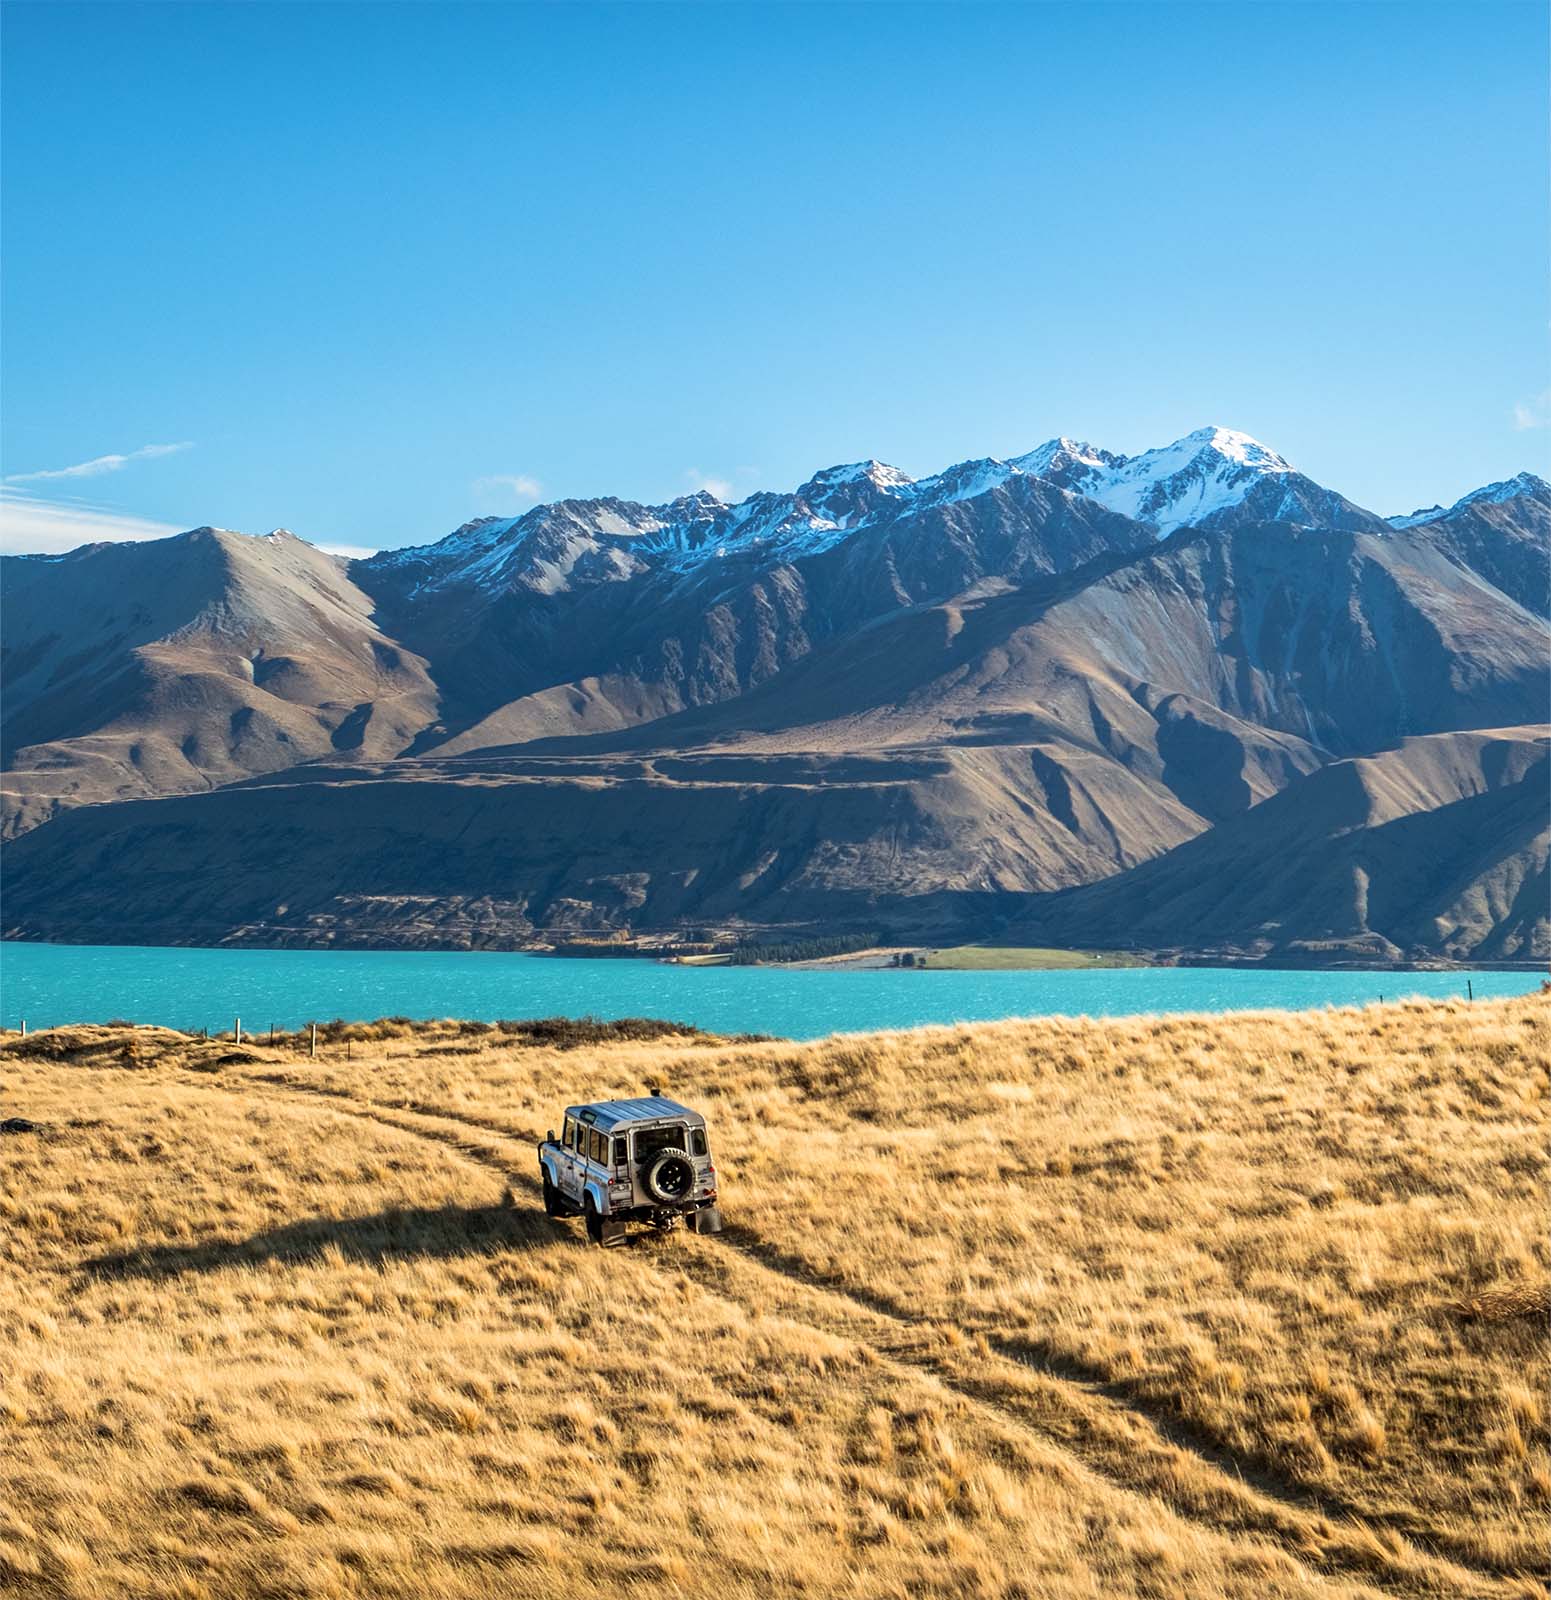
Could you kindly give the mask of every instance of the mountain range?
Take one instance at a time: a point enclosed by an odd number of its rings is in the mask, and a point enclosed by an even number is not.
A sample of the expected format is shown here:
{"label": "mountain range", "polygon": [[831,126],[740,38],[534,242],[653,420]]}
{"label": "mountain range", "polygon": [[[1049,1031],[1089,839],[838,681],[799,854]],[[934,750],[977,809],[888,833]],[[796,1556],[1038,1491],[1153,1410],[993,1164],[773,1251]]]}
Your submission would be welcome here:
{"label": "mountain range", "polygon": [[989,937],[1289,961],[1540,960],[1550,955],[1547,799],[1551,487],[1529,472],[1441,507],[1385,518],[1312,481],[1248,435],[1211,427],[1133,458],[1062,437],[1012,460],[972,459],[920,480],[873,460],[824,470],[794,491],[726,504],[706,491],[654,507],[618,499],[568,500],[466,524],[438,542],[346,562],[282,531],[256,537],[205,527],[164,540],[6,558],[3,579],[4,932],[9,936],[135,942],[518,946],[588,931],[733,936],[888,929],[909,940]]}

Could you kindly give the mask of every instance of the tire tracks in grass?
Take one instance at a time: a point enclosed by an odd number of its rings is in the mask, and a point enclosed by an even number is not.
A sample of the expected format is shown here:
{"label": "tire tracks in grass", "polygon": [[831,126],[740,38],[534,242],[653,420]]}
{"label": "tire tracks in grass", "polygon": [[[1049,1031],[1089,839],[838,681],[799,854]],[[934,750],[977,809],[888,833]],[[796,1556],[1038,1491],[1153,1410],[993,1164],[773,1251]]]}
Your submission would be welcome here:
{"label": "tire tracks in grass", "polygon": [[[1085,1363],[1039,1340],[972,1333],[911,1313],[888,1295],[844,1281],[785,1250],[746,1225],[736,1223],[725,1232],[728,1242],[769,1270],[852,1301],[895,1324],[949,1344],[965,1340],[981,1352],[1026,1369],[1038,1382],[1022,1382],[1016,1406],[1036,1425],[1077,1449],[1103,1438],[1127,1453],[1126,1470],[1140,1470],[1131,1456],[1137,1449],[1155,1451],[1160,1441],[1172,1449],[1157,1456],[1154,1466],[1175,1495],[1184,1491],[1172,1469],[1178,1452],[1194,1458],[1235,1490],[1233,1505],[1223,1504],[1220,1483],[1207,1483],[1207,1499],[1196,1506],[1201,1513],[1231,1518],[1243,1487],[1325,1525],[1336,1521],[1416,1544],[1424,1557],[1447,1560],[1483,1577],[1518,1581],[1520,1575],[1482,1561],[1467,1549],[1434,1547],[1432,1531],[1384,1514],[1380,1519],[1338,1494],[1322,1495],[1280,1475],[1264,1462],[1246,1462],[1164,1404],[1141,1397],[1095,1364]],[[1082,1436],[1072,1436],[1069,1424],[1080,1416],[1086,1427]],[[993,1394],[1006,1390],[1005,1374],[990,1379]],[[1074,1390],[1086,1396],[1086,1403],[1074,1408]],[[1131,1420],[1116,1427],[1116,1412]]]}
{"label": "tire tracks in grass", "polygon": [[[751,1317],[774,1315],[867,1349],[888,1370],[934,1384],[965,1402],[985,1421],[1038,1442],[1056,1469],[1090,1475],[1114,1490],[1147,1500],[1228,1542],[1239,1536],[1281,1551],[1315,1575],[1356,1579],[1394,1594],[1520,1600],[1543,1592],[1530,1576],[1505,1572],[1459,1552],[1437,1552],[1388,1526],[1376,1527],[1347,1505],[1327,1510],[1303,1487],[1262,1471],[1247,1473],[1231,1456],[1178,1423],[1084,1373],[1063,1372],[1053,1359],[1020,1342],[990,1340],[913,1315],[880,1294],[836,1282],[745,1226],[735,1224],[719,1236],[672,1236],[649,1261],[658,1271],[672,1271]],[[298,1103],[302,1095],[350,1116],[433,1142],[519,1186],[537,1192],[538,1180],[523,1170],[533,1159],[537,1133],[409,1100],[393,1105],[285,1072],[243,1074],[243,1082]]]}

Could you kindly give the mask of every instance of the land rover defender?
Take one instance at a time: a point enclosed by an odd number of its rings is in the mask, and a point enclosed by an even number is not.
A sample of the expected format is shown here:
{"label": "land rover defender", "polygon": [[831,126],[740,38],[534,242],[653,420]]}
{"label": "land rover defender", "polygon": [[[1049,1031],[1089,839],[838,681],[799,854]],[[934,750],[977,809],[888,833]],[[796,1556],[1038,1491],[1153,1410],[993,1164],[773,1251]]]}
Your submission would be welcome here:
{"label": "land rover defender", "polygon": [[666,1231],[683,1221],[692,1232],[712,1233],[721,1231],[716,1170],[710,1155],[705,1117],[651,1088],[645,1097],[569,1106],[559,1138],[552,1129],[538,1147],[545,1211],[550,1217],[584,1217],[589,1241],[603,1246],[623,1243],[630,1222],[645,1223]]}

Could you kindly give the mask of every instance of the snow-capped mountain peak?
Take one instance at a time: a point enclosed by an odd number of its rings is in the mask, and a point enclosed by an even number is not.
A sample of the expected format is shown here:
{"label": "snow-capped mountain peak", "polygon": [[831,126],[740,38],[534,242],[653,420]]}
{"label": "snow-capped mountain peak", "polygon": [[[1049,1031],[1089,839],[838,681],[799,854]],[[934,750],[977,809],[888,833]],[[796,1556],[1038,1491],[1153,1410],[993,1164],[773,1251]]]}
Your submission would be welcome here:
{"label": "snow-capped mountain peak", "polygon": [[1500,504],[1523,495],[1551,500],[1551,485],[1534,473],[1524,471],[1509,479],[1488,484],[1466,494],[1449,507],[1438,505],[1419,509],[1409,514],[1393,516],[1387,519],[1391,527],[1400,530],[1432,522],[1476,503]]}
{"label": "snow-capped mountain peak", "polygon": [[1249,435],[1239,431],[1211,425],[1188,435],[1171,448],[1194,444],[1203,449],[1212,450],[1230,460],[1267,472],[1281,472],[1293,470],[1283,457]]}
{"label": "snow-capped mountain peak", "polygon": [[681,511],[692,512],[704,510],[715,513],[726,509],[728,504],[710,490],[703,488],[677,498],[664,508],[669,513]]}
{"label": "snow-capped mountain peak", "polygon": [[[1162,536],[1237,507],[1267,479],[1293,472],[1282,456],[1243,432],[1214,426],[1193,431],[1170,444],[1129,458],[1060,440],[1021,459],[1069,489],[1096,500],[1112,510],[1155,527]],[[1281,513],[1275,508],[1267,508],[1268,521]]]}
{"label": "snow-capped mountain peak", "polygon": [[1032,476],[1049,477],[1066,470],[1088,468],[1100,470],[1122,464],[1126,458],[1084,442],[1060,436],[1021,456],[1012,458],[1007,464],[1018,471]]}
{"label": "snow-capped mountain peak", "polygon": [[1119,471],[1128,482],[1162,483],[1193,468],[1214,475],[1237,469],[1248,469],[1255,473],[1275,473],[1291,471],[1289,464],[1278,454],[1246,434],[1218,427],[1207,427],[1188,434],[1168,445],[1156,448],[1124,461]]}
{"label": "snow-capped mountain peak", "polygon": [[886,512],[894,501],[909,496],[914,481],[901,470],[871,459],[824,469],[799,488],[791,498],[792,508],[767,533],[799,538],[794,550],[806,553],[833,541],[826,536],[835,530],[852,530]]}
{"label": "snow-capped mountain peak", "polygon": [[858,484],[864,481],[883,491],[899,489],[909,486],[913,481],[910,476],[899,469],[873,459],[860,462],[830,467],[815,474],[804,487],[804,491],[814,488]]}
{"label": "snow-capped mountain peak", "polygon": [[741,558],[772,565],[820,555],[869,528],[1001,490],[1013,479],[1029,479],[1081,496],[1167,536],[1184,526],[1277,521],[1384,532],[1384,522],[1296,473],[1283,457],[1243,432],[1214,426],[1194,431],[1163,447],[1130,458],[1063,435],[1009,461],[988,457],[963,461],[921,480],[873,458],[824,468],[789,494],[762,490],[731,506],[704,490],[656,507],[613,499],[571,500],[535,507],[519,517],[477,519],[435,545],[381,553],[380,565],[421,568],[416,586],[475,585],[553,593],[576,584],[619,581],[653,565],[686,571],[706,559]]}

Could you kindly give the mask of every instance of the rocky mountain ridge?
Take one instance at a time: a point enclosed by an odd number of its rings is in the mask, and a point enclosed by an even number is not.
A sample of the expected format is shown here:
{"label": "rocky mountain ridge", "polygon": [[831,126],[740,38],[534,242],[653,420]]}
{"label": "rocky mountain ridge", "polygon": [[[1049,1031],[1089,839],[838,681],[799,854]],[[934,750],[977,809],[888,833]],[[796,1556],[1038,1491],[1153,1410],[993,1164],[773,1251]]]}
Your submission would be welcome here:
{"label": "rocky mountain ridge", "polygon": [[[1545,722],[1551,489],[1531,474],[1483,489],[1444,511],[1385,521],[1304,477],[1274,451],[1230,430],[1207,429],[1133,459],[1062,438],[1012,461],[972,460],[920,481],[873,461],[825,470],[790,495],[758,494],[733,507],[704,492],[653,508],[615,499],[568,501],[466,525],[441,542],[346,564],[281,532],[258,539],[204,528],[172,539],[5,562],[6,932],[14,936],[216,941],[523,944],[552,930],[894,926],[926,935],[978,936],[997,926],[1057,928],[1064,942],[1245,949],[1256,954],[1524,958],[1551,950],[1532,764],[1489,757],[1472,768],[1516,821],[1471,855],[1443,849],[1463,802],[1453,777],[1485,730],[1518,748]],[[1417,775],[1400,787],[1451,884],[1418,883],[1384,853],[1400,819],[1351,808],[1335,772],[1370,759]],[[1233,881],[1256,858],[1292,910],[1250,922],[1208,915],[1201,895],[1247,905]]]}
{"label": "rocky mountain ridge", "polygon": [[513,518],[478,518],[433,544],[379,552],[367,565],[415,588],[524,586],[542,594],[579,584],[627,580],[663,564],[683,571],[705,560],[752,554],[770,563],[820,554],[873,527],[915,518],[938,508],[976,499],[1017,479],[1036,479],[1094,502],[1162,536],[1185,526],[1223,526],[1250,521],[1280,521],[1382,532],[1386,522],[1299,474],[1278,453],[1237,431],[1208,426],[1159,449],[1128,457],[1063,437],[1006,461],[988,457],[963,461],[921,480],[873,459],[824,469],[789,494],[762,491],[733,506],[704,490],[659,506],[611,498],[555,501]]}

